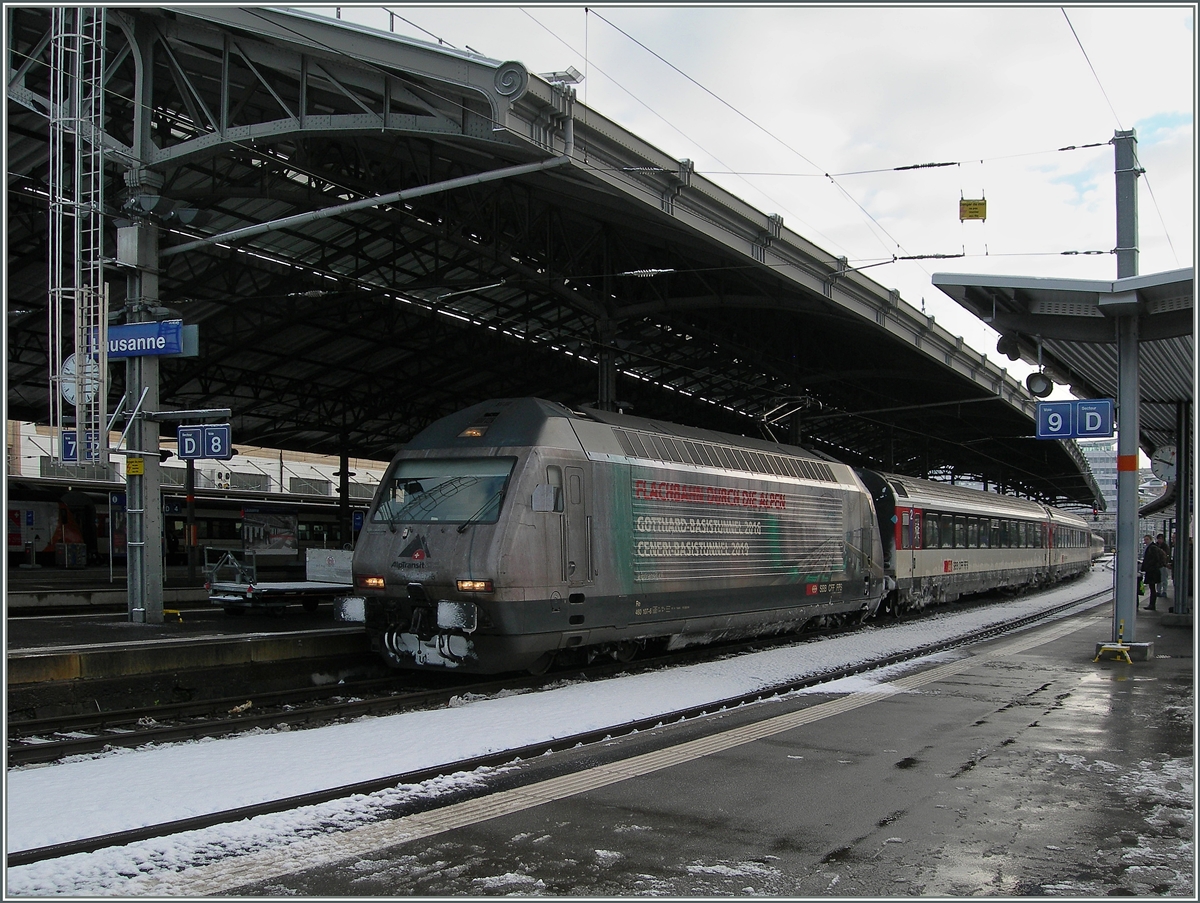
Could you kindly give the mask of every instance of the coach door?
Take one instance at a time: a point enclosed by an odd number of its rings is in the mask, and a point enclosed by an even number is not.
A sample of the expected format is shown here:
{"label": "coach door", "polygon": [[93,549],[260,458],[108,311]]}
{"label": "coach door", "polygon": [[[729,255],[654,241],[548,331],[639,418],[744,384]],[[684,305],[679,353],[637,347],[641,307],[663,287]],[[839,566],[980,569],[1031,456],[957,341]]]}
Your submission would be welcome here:
{"label": "coach door", "polygon": [[592,583],[592,526],[589,473],[582,467],[567,465],[564,469],[565,519],[565,569],[568,586],[580,586]]}

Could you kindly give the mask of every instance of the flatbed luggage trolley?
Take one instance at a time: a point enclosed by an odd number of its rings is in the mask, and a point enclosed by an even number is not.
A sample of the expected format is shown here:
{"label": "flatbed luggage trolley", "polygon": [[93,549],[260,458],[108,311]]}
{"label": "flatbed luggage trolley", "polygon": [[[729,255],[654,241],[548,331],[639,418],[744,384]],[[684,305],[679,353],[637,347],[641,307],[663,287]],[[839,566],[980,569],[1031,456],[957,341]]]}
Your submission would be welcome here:
{"label": "flatbed luggage trolley", "polygon": [[261,609],[273,614],[281,614],[287,605],[300,603],[307,612],[315,612],[322,601],[330,601],[352,589],[350,564],[352,553],[348,550],[309,549],[306,554],[306,581],[257,581],[257,565],[251,551],[246,561],[241,561],[231,552],[224,553],[218,561],[209,567],[208,591],[210,604],[220,606],[230,615],[239,615],[250,609]]}

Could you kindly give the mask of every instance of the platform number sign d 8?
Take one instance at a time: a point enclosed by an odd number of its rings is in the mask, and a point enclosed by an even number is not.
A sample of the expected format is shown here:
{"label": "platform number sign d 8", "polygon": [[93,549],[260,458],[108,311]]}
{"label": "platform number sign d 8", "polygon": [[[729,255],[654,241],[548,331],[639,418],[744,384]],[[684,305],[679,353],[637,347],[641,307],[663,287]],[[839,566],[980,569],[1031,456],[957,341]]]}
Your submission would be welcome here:
{"label": "platform number sign d 8", "polygon": [[231,436],[230,424],[214,424],[199,426],[180,426],[177,430],[177,439],[178,457],[184,460],[193,459],[206,459],[227,460],[232,457]]}
{"label": "platform number sign d 8", "polygon": [[204,456],[208,458],[226,460],[231,457],[231,430],[229,424],[219,424],[217,425],[206,425],[203,429]]}

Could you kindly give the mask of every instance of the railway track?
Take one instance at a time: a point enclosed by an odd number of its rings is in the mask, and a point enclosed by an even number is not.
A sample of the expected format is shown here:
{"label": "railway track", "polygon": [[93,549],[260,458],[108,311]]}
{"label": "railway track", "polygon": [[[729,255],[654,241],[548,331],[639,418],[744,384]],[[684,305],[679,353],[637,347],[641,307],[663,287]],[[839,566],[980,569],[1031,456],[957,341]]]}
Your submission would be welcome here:
{"label": "railway track", "polygon": [[[307,687],[192,702],[168,703],[136,708],[34,719],[9,719],[6,751],[10,766],[54,762],[70,756],[98,753],[110,748],[131,748],[153,743],[167,743],[226,736],[250,730],[302,725],[311,727],[369,715],[381,715],[446,705],[457,695],[487,696],[503,692],[530,692],[564,679],[591,680],[701,662],[833,635],[829,629],[813,633],[793,633],[688,648],[637,659],[631,663],[603,662],[555,670],[539,676],[511,675],[467,681],[457,675],[413,672],[325,687]],[[938,608],[901,617],[905,624],[937,613]],[[956,606],[959,611],[989,604],[986,598]]]}
{"label": "railway track", "polygon": [[[225,736],[249,730],[298,725],[313,726],[352,718],[442,706],[461,695],[485,696],[505,692],[533,691],[563,679],[595,680],[611,676],[704,661],[763,648],[803,641],[806,635],[793,634],[710,646],[694,647],[626,663],[608,662],[555,670],[542,675],[511,675],[465,681],[456,675],[414,672],[326,687],[313,687],[215,699],[37,719],[13,719],[8,722],[8,764],[23,765],[56,761],[69,756],[101,752],[106,749]],[[418,680],[433,686],[404,686]]]}
{"label": "railway track", "polygon": [[[110,847],[317,804],[357,794],[370,794],[402,784],[415,784],[442,775],[495,766],[618,737],[740,706],[824,683],[1001,636],[1053,618],[1074,607],[1112,595],[1109,589],[1079,597],[1029,616],[847,667],[842,667],[747,694],[712,701],[702,705],[509,750],[319,791],[176,821],[7,854],[9,867]],[[390,705],[405,708],[417,707],[419,698],[430,704],[445,702],[455,695],[495,692],[522,688],[535,689],[550,679],[562,681],[564,673],[536,677],[476,683],[406,695],[401,702],[392,698]],[[372,711],[383,711],[388,703],[383,698],[330,705],[326,714],[285,713],[302,721],[329,720],[345,717],[353,711],[346,706],[380,706]],[[615,664],[582,672],[579,677],[592,680],[616,671],[629,672],[632,666]],[[639,670],[661,666],[662,662],[646,661]],[[732,653],[727,646],[720,650],[721,656]],[[682,664],[680,658],[672,658],[672,664]],[[138,744],[150,741],[142,734]]]}

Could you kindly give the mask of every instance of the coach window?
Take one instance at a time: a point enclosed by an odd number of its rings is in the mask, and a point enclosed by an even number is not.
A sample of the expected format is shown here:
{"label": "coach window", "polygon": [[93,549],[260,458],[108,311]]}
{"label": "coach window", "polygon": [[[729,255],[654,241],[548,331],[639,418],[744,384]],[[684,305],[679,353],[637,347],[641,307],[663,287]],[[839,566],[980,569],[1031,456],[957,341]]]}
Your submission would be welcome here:
{"label": "coach window", "polygon": [[950,515],[942,515],[940,518],[941,548],[953,548],[954,544],[954,518]]}
{"label": "coach window", "polygon": [[967,541],[970,548],[979,548],[979,523],[977,519],[973,518],[969,520],[967,527],[968,532]]}
{"label": "coach window", "polygon": [[940,547],[939,536],[939,524],[937,515],[931,514],[926,514],[924,518],[924,539],[923,548],[931,549]]}
{"label": "coach window", "polygon": [[954,546],[957,548],[967,548],[967,526],[965,518],[961,517],[954,517]]}

